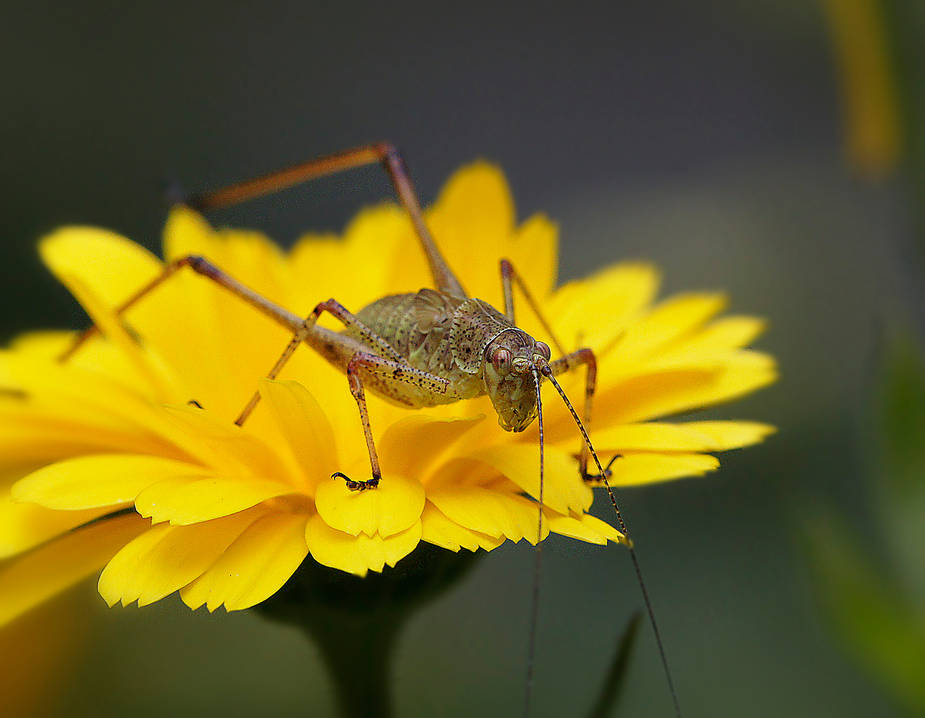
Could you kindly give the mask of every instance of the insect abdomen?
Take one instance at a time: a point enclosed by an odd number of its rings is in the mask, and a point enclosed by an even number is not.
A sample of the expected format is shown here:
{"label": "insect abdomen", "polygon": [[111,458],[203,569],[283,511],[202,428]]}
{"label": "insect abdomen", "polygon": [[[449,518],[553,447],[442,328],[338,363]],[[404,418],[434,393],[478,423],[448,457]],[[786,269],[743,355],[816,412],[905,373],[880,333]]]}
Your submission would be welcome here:
{"label": "insect abdomen", "polygon": [[[362,324],[386,341],[414,367],[451,381],[451,387],[446,394],[432,397],[425,405],[448,403],[464,398],[470,398],[484,392],[479,377],[462,372],[455,363],[450,342],[450,331],[456,310],[465,300],[430,289],[423,289],[416,293],[389,296],[372,303],[358,312],[357,317]],[[349,328],[345,333],[356,336]]]}

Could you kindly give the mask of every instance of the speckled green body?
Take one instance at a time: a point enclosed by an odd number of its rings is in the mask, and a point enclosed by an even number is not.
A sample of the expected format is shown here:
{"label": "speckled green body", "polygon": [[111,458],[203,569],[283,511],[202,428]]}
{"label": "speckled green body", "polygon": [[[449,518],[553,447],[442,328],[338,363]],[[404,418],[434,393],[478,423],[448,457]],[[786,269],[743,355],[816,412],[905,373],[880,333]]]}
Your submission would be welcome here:
{"label": "speckled green body", "polygon": [[[358,312],[357,317],[361,323],[385,340],[415,368],[448,380],[449,385],[444,393],[429,392],[413,385],[392,385],[388,397],[408,406],[423,407],[451,403],[485,394],[486,388],[480,370],[486,348],[494,337],[513,326],[503,315],[482,300],[460,298],[430,289],[423,289],[416,293],[388,296],[374,302]],[[342,333],[357,339],[357,333],[349,328]],[[393,394],[398,389],[400,397]]]}
{"label": "speckled green body", "polygon": [[[346,371],[358,352],[374,356],[378,361],[364,364],[358,369],[364,386],[389,401],[410,408],[430,407],[485,395],[490,397],[501,426],[508,431],[522,432],[537,416],[536,381],[541,377],[531,369],[545,364],[549,356],[548,346],[537,342],[485,301],[422,288],[418,293],[387,296],[358,311],[356,317],[360,324],[394,350],[397,356],[390,357],[362,329],[350,324],[340,333],[314,325],[305,340],[332,364]],[[496,365],[492,359],[500,352],[506,357]],[[418,370],[419,375],[405,370],[403,365]]]}

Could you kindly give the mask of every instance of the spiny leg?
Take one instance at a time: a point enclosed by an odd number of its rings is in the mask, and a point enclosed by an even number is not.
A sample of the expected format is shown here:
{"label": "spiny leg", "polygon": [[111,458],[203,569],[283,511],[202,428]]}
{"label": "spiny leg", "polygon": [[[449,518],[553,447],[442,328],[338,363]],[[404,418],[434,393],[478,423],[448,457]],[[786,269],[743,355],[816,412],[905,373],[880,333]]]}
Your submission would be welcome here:
{"label": "spiny leg", "polygon": [[[585,429],[589,429],[591,420],[593,395],[595,390],[597,368],[596,357],[592,349],[585,348],[569,353],[564,349],[541,310],[538,303],[521,277],[509,260],[503,258],[500,264],[505,305],[505,315],[511,322],[515,322],[513,295],[513,284],[518,286],[552,342],[562,356],[549,364],[554,377],[583,365],[587,367],[584,405],[581,419]],[[589,474],[587,469],[590,456],[590,441],[584,441],[579,458],[581,478],[591,481],[603,477]],[[609,476],[609,463],[603,475]],[[563,397],[566,403],[571,408],[567,398]]]}
{"label": "spiny leg", "polygon": [[339,471],[332,475],[336,478],[343,478],[350,489],[356,491],[377,487],[381,479],[381,472],[370,424],[363,385],[360,375],[361,369],[378,378],[382,382],[397,382],[425,387],[432,392],[445,392],[449,384],[447,380],[414,368],[404,361],[396,361],[366,352],[357,352],[347,365],[347,374],[351,392],[357,404],[364,431],[372,472],[372,478],[367,480],[353,480]]}
{"label": "spiny leg", "polygon": [[523,280],[510,261],[506,259],[501,259],[500,266],[505,307],[505,315],[510,322],[515,323],[513,295],[513,284],[517,284],[535,315],[541,323],[544,329],[559,353],[565,356],[566,351],[540,309],[534,297]]}
{"label": "spiny leg", "polygon": [[[272,302],[229,275],[203,257],[191,255],[177,259],[167,264],[161,274],[138,290],[114,310],[116,316],[120,316],[183,268],[188,267],[196,273],[209,279],[238,297],[278,323],[294,332],[298,331],[302,323],[302,319]],[[99,332],[98,325],[94,324],[78,334],[68,349],[58,357],[58,361],[65,362],[89,339]]]}
{"label": "spiny leg", "polygon": [[[610,474],[609,468],[615,458],[598,474],[588,474],[588,464],[593,450],[587,433],[590,427],[592,412],[593,397],[596,387],[597,363],[595,354],[591,348],[582,348],[550,362],[549,367],[553,377],[575,369],[582,365],[586,366],[585,396],[580,426],[585,439],[579,456],[579,467],[582,478],[588,481],[593,481],[608,478]],[[570,410],[574,411],[563,393],[563,397]]]}
{"label": "spiny leg", "polygon": [[205,210],[227,206],[293,186],[312,179],[371,164],[380,163],[388,174],[401,203],[408,213],[425,254],[437,289],[461,298],[467,297],[462,285],[446,263],[425,224],[421,207],[403,159],[395,147],[387,143],[376,143],[355,148],[311,160],[212,192],[193,196],[187,200],[187,204],[195,209]]}
{"label": "spiny leg", "polygon": [[[371,467],[372,478],[367,480],[354,480],[339,471],[331,475],[335,478],[343,478],[350,490],[359,491],[377,487],[381,479],[381,471],[372,433],[363,385],[360,373],[362,369],[378,379],[380,385],[411,384],[423,387],[430,392],[442,393],[446,391],[449,381],[415,368],[381,337],[367,327],[333,298],[317,305],[310,315],[303,321],[266,377],[273,380],[289,360],[300,344],[312,335],[318,319],[323,312],[330,313],[359,336],[364,343],[388,356],[362,351],[355,352],[347,362],[345,368],[351,392],[357,404],[363,429]],[[260,401],[260,393],[256,391],[235,422],[239,426],[243,425]],[[328,342],[337,342],[339,338],[348,347],[347,339],[335,333],[328,336]]]}

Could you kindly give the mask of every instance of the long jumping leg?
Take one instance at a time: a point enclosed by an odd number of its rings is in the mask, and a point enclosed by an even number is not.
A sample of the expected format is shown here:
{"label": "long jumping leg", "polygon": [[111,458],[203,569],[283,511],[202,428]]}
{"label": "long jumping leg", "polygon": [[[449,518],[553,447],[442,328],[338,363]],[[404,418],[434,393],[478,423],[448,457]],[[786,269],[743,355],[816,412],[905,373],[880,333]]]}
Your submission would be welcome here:
{"label": "long jumping leg", "polygon": [[[166,281],[184,267],[188,267],[198,274],[211,280],[240,298],[282,326],[294,332],[298,331],[303,322],[301,318],[276,304],[254,291],[201,256],[187,256],[168,263],[160,275],[137,291],[114,310],[118,317]],[[58,361],[65,362],[90,338],[99,332],[99,328],[94,324],[77,335],[71,345],[58,357]]]}
{"label": "long jumping leg", "polygon": [[[401,203],[408,212],[428,262],[436,287],[444,292],[463,298],[468,297],[460,282],[444,260],[424,222],[423,213],[413,185],[401,155],[395,147],[387,143],[376,143],[355,148],[315,159],[216,191],[192,196],[185,202],[194,209],[205,210],[228,206],[277,191],[315,178],[379,162],[388,174]],[[167,265],[162,275],[138,291],[115,310],[120,315],[184,266],[219,283],[286,327],[296,331],[301,319],[260,296],[201,257],[190,256],[176,260]],[[73,344],[58,358],[65,361],[88,339],[100,330],[93,325],[77,336]]]}
{"label": "long jumping leg", "polygon": [[359,147],[311,160],[212,192],[193,196],[185,202],[194,209],[205,210],[227,206],[293,186],[312,179],[371,164],[380,163],[388,174],[401,203],[408,212],[427,259],[437,289],[461,298],[467,297],[461,283],[445,262],[424,222],[423,213],[411,180],[402,157],[395,147],[387,143],[377,143]]}

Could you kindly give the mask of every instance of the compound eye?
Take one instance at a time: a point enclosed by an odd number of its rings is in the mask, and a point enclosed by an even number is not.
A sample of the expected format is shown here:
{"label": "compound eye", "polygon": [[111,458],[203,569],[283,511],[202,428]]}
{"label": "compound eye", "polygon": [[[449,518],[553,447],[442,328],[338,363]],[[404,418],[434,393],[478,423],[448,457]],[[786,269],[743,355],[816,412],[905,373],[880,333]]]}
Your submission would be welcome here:
{"label": "compound eye", "polygon": [[545,343],[541,341],[537,341],[535,345],[536,351],[544,357],[548,361],[551,357],[551,351],[549,346]]}
{"label": "compound eye", "polygon": [[497,372],[504,372],[509,371],[512,361],[512,355],[507,349],[499,348],[494,351],[491,358],[492,365]]}

